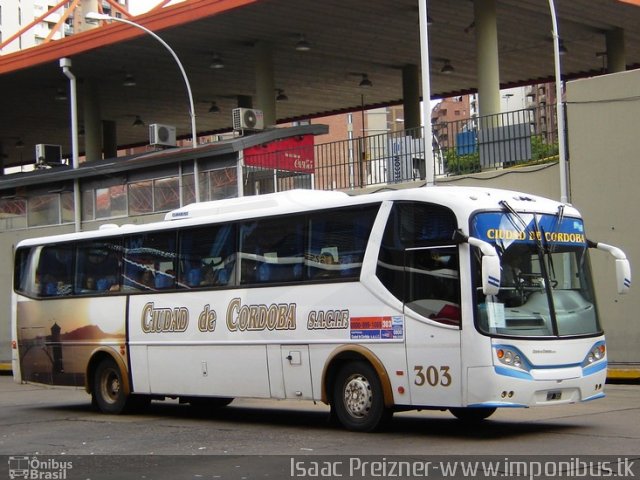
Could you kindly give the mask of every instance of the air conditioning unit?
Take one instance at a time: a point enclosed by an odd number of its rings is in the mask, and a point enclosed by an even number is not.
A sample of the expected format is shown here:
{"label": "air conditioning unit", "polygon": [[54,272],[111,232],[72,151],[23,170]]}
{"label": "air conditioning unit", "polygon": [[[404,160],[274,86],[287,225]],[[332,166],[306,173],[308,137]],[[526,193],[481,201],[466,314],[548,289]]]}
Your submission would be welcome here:
{"label": "air conditioning unit", "polygon": [[176,127],[162,124],[149,124],[149,141],[150,145],[161,146],[176,146]]}
{"label": "air conditioning unit", "polygon": [[61,145],[42,144],[38,144],[35,146],[36,162],[37,165],[58,165],[62,164]]}
{"label": "air conditioning unit", "polygon": [[233,111],[233,130],[264,130],[264,118],[263,113],[261,110],[245,108],[235,108]]}

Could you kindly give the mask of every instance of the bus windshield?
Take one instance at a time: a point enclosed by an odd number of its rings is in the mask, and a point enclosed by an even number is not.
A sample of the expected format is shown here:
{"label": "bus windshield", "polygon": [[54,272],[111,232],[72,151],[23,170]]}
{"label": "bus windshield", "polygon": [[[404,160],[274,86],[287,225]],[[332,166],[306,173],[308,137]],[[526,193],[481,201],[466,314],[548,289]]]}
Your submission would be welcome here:
{"label": "bus windshield", "polygon": [[[601,334],[594,295],[594,290],[589,264],[587,243],[581,219],[564,217],[561,208],[557,215],[533,213],[516,213],[506,205],[505,212],[487,212],[476,214],[471,223],[471,235],[491,243],[496,249],[500,257],[502,278],[499,293],[494,296],[484,296],[480,288],[475,287],[476,324],[481,332],[492,335],[523,337],[547,337]],[[479,252],[473,263],[477,279],[481,267]]]}

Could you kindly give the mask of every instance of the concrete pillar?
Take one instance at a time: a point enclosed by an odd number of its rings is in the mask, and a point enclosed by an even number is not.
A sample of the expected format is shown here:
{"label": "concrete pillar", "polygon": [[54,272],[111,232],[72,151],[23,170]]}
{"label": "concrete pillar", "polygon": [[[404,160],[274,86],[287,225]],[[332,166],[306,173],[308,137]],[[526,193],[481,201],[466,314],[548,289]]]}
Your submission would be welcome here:
{"label": "concrete pillar", "polygon": [[624,29],[620,28],[614,28],[606,32],[607,73],[621,72],[626,70],[626,59],[625,44]]}
{"label": "concrete pillar", "polygon": [[84,97],[83,101],[84,123],[85,134],[84,138],[85,146],[85,155],[86,161],[93,161],[102,159],[102,127],[99,98],[96,86],[95,81],[87,79],[84,83]]}
{"label": "concrete pillar", "polygon": [[476,37],[478,91],[479,115],[482,116],[500,113],[500,88],[498,44],[496,10],[496,0],[474,0],[474,14]]}
{"label": "concrete pillar", "polygon": [[116,122],[109,120],[103,120],[102,125],[104,152],[104,158],[116,158],[118,149],[117,140]]}
{"label": "concrete pillar", "polygon": [[[413,129],[413,137],[420,137],[420,132],[419,128],[421,124],[420,107],[420,93],[419,70],[417,66],[409,64],[403,67],[402,72],[402,79],[404,119],[404,123],[405,129]],[[429,101],[427,98],[425,105],[429,105]]]}
{"label": "concrete pillar", "polygon": [[265,127],[275,126],[276,120],[275,87],[274,71],[271,45],[266,42],[256,42],[255,47],[256,96],[255,101],[255,107],[263,112]]}

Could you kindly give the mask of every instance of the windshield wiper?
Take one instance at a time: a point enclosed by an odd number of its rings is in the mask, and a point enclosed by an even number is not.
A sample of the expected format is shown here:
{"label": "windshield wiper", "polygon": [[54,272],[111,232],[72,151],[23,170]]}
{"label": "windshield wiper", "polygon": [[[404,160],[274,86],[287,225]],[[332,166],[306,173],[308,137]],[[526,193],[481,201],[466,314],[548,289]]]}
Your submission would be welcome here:
{"label": "windshield wiper", "polygon": [[[545,260],[544,233],[539,226],[537,216],[533,213],[533,219],[532,226],[528,225],[521,216],[506,200],[498,202],[507,212],[520,221],[525,232],[532,232],[538,255],[538,260],[540,264],[541,275],[547,300],[553,335],[558,336],[558,328],[554,303],[553,300],[553,294],[551,290],[551,283],[549,279],[549,272]],[[519,228],[509,216],[509,220],[516,229]],[[564,210],[561,211],[563,216]]]}
{"label": "windshield wiper", "polygon": [[548,248],[546,249],[548,253],[545,252],[544,242],[546,241],[543,228],[539,227],[537,218],[534,214],[534,222],[536,233],[537,242],[540,267],[542,277],[544,284],[544,289],[547,297],[553,335],[558,336],[559,331],[557,321],[554,301],[550,278],[549,271],[545,262],[545,255],[548,256],[551,271],[553,271],[553,264],[551,258],[551,252],[548,252]]}
{"label": "windshield wiper", "polygon": [[[533,228],[529,225],[515,209],[506,201],[502,199],[499,203],[506,211],[519,220],[522,225],[522,230],[526,233],[532,232],[534,235],[528,235],[528,238],[534,237],[533,238],[539,251],[544,255],[544,247],[542,243],[542,233],[538,227],[537,218],[535,214],[533,216]],[[520,229],[510,217],[508,217],[515,229]]]}
{"label": "windshield wiper", "polygon": [[507,217],[513,226],[516,230],[520,230],[521,228],[525,231],[530,230],[528,225],[517,211],[505,200],[501,200],[498,204],[514,217],[520,221],[521,227],[516,224],[511,217]]}
{"label": "windshield wiper", "polygon": [[[562,225],[564,217],[564,211],[566,205],[562,204],[558,206],[558,211],[555,218],[556,219],[554,228],[553,233],[558,233]],[[553,243],[551,245],[547,244],[547,248],[550,253],[554,253],[557,244]]]}
{"label": "windshield wiper", "polygon": [[[555,253],[559,243],[553,242],[546,242],[545,247],[548,254],[548,258],[549,268],[550,272],[555,280],[555,272],[553,260],[553,253]],[[554,228],[552,232],[551,238],[555,238],[553,234],[560,232],[564,218],[565,208],[565,204],[560,204],[555,218],[556,219]],[[543,239],[546,241],[546,238],[542,232]]]}
{"label": "windshield wiper", "polygon": [[547,272],[549,275],[549,281],[556,278],[553,258],[554,248],[554,244],[547,241],[546,235],[543,227],[540,227],[540,232],[542,248],[542,254],[547,257],[548,268]]}

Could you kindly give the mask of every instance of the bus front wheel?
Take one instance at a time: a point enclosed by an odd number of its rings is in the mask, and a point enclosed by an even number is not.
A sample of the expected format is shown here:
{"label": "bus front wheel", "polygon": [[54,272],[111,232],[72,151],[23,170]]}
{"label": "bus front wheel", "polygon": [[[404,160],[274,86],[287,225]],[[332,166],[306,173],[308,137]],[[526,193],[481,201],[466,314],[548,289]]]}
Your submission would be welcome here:
{"label": "bus front wheel", "polygon": [[127,405],[127,397],[124,392],[122,374],[116,362],[111,358],[106,358],[100,361],[96,368],[93,379],[93,388],[92,393],[93,397],[93,401],[103,413],[114,414],[122,413]]}
{"label": "bus front wheel", "polygon": [[344,364],[337,372],[333,386],[332,406],[335,414],[340,423],[346,428],[353,431],[368,432],[372,431],[379,427],[385,419],[389,417],[391,412],[385,408],[381,382],[372,366],[365,361],[355,361]]}
{"label": "bus front wheel", "polygon": [[481,421],[491,416],[496,410],[496,408],[449,408],[450,412],[458,419],[465,422],[476,422]]}

